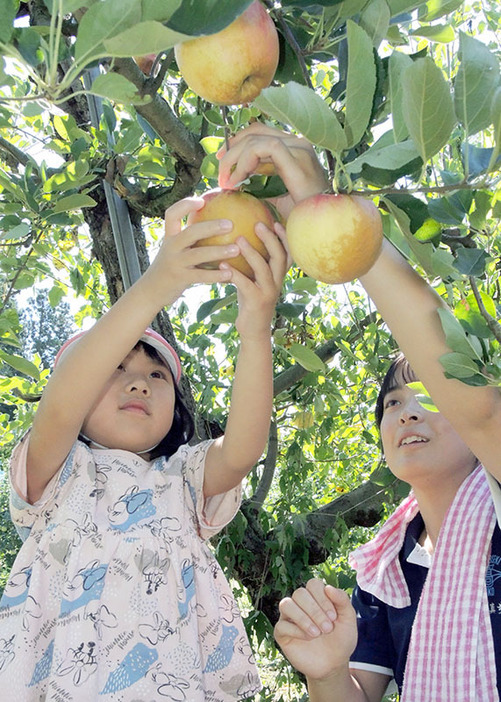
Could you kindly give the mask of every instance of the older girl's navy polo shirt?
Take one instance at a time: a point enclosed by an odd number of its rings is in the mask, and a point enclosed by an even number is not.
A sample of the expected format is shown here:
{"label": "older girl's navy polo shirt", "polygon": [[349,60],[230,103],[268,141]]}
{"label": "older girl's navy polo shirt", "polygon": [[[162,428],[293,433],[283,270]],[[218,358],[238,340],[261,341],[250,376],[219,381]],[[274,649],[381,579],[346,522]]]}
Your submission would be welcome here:
{"label": "older girl's navy polo shirt", "polygon": [[[399,556],[404,576],[409,589],[411,600],[411,606],[398,609],[387,605],[372,595],[356,587],[352,596],[352,602],[357,612],[358,644],[351,658],[352,662],[365,669],[393,676],[401,694],[403,678],[412,627],[421,593],[428,573],[428,568],[406,560],[414,549],[424,527],[423,519],[419,513],[408,526],[404,543]],[[493,533],[490,559],[486,572],[486,583],[491,620],[497,669],[497,686],[501,697],[501,531],[497,523]]]}

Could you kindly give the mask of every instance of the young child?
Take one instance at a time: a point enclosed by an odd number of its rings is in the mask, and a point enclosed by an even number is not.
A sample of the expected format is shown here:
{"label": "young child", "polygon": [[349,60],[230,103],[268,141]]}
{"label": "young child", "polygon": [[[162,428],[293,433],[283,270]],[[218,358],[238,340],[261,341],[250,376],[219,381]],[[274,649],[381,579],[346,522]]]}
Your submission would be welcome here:
{"label": "young child", "polygon": [[[266,444],[272,407],[271,322],[288,260],[280,239],[262,224],[255,228],[270,253],[269,264],[241,238],[234,245],[193,248],[197,241],[232,228],[227,220],[210,221],[182,228],[181,219],[204,205],[201,199],[182,200],[166,211],[164,242],[148,270],[90,330],[69,341],[60,352],[28,434],[16,448],[12,458],[12,517],[25,538],[0,605],[0,686],[2,699],[22,702],[98,700],[120,702],[150,702],[163,699],[197,702],[243,700],[260,689],[260,682],[240,615],[229,586],[205,541],[231,520],[239,507],[241,481],[258,460]],[[225,436],[189,446],[194,427],[177,390],[182,367],[173,348],[148,326],[160,309],[173,302],[193,283],[231,283],[237,287],[240,346]],[[224,260],[242,252],[255,273],[255,282],[233,269]],[[199,269],[199,264],[222,259],[218,270]]]}
{"label": "young child", "polygon": [[[379,395],[377,414],[386,462],[394,474],[412,486],[411,495],[400,505],[373,540],[353,553],[351,562],[357,573],[357,585],[352,604],[345,593],[314,579],[282,601],[275,635],[284,654],[306,677],[311,702],[381,702],[390,679],[395,678],[404,702],[495,702],[501,698],[501,632],[498,622],[500,607],[501,517],[499,436],[501,429],[501,395],[496,387],[472,387],[457,380],[445,378],[439,358],[449,351],[437,310],[446,306],[427,283],[410,267],[387,240],[377,261],[361,280],[406,356],[392,365]],[[240,133],[221,156],[220,181],[228,187],[245,178],[260,161],[273,161],[291,196],[278,202],[285,210],[304,197],[324,189],[324,181],[313,164],[313,150],[303,141],[260,125]],[[431,412],[421,407],[408,383],[416,379],[422,381],[440,412]]]}

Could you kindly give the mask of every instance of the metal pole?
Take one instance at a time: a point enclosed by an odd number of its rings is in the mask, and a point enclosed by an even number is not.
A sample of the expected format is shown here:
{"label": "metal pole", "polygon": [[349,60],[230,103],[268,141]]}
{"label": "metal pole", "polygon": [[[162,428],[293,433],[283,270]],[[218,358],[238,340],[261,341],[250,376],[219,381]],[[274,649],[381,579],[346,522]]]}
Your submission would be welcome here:
{"label": "metal pole", "polygon": [[[125,289],[129,288],[141,275],[141,271],[127,204],[116,192],[107,181],[103,179],[103,185],[109,213],[121,273]],[[99,128],[102,111],[102,99],[88,92],[87,97],[91,120],[94,127]],[[92,68],[83,77],[85,87],[88,91],[94,79],[99,73],[99,68]],[[107,137],[110,145],[114,144],[112,134]]]}

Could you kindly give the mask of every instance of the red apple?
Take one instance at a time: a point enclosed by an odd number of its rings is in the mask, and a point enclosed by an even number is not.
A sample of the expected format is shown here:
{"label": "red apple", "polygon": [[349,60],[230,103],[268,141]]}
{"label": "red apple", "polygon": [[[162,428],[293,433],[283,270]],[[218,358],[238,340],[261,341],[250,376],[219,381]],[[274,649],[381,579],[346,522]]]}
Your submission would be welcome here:
{"label": "red apple", "polygon": [[[265,246],[255,233],[255,226],[258,222],[262,222],[272,230],[276,220],[271,210],[265,202],[246,192],[231,190],[215,190],[207,191],[202,197],[206,203],[203,208],[189,215],[187,224],[217,219],[230,219],[235,224],[231,231],[198,241],[196,246],[221,245],[235,242],[238,237],[242,236],[268,261],[269,253]],[[252,279],[254,278],[254,271],[242,255],[230,259],[226,259],[229,264]],[[210,268],[217,268],[220,262],[215,262],[203,266]]]}
{"label": "red apple", "polygon": [[255,0],[235,21],[218,33],[206,36],[202,36],[183,42],[175,47],[175,55],[180,72],[189,87],[199,96],[212,103],[226,105],[236,105],[251,102],[265,87],[269,86],[275,74],[279,57],[279,43],[277,30],[271,18],[259,0]]}
{"label": "red apple", "polygon": [[308,275],[322,282],[336,284],[347,282],[358,278],[369,270],[379,255],[383,238],[381,217],[377,208],[371,201],[361,196],[351,195],[319,194],[302,200],[292,210],[287,221],[286,229],[288,243],[291,255],[296,264]]}
{"label": "red apple", "polygon": [[156,58],[156,54],[153,53],[142,56],[134,56],[133,58],[136,63],[141,70],[145,75],[149,76],[153,65]]}

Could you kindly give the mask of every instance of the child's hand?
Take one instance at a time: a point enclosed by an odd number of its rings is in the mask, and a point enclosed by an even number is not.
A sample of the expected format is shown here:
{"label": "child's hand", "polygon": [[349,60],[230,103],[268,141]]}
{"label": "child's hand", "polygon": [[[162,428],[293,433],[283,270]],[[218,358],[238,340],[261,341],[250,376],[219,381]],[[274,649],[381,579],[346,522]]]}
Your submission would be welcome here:
{"label": "child's hand", "polygon": [[281,290],[284,276],[290,265],[290,260],[284,244],[285,240],[285,231],[279,223],[275,224],[276,232],[272,231],[262,223],[258,223],[255,228],[256,233],[265,245],[270,255],[268,262],[251,246],[245,238],[239,237],[237,241],[240,251],[254,271],[255,281],[251,280],[242,273],[232,268],[229,263],[222,262],[219,267],[224,271],[231,271],[231,281],[237,287],[239,311],[236,323],[236,327],[241,337],[257,339],[270,336],[270,330],[277,300]]}
{"label": "child's hand", "polygon": [[197,268],[202,264],[219,261],[236,256],[240,251],[236,244],[215,246],[193,247],[197,241],[221,233],[229,231],[233,228],[232,220],[216,220],[197,223],[183,228],[182,219],[191,212],[200,209],[204,203],[201,198],[186,198],[176,203],[165,211],[165,236],[159,252],[145,275],[155,277],[155,284],[160,293],[163,289],[166,298],[164,304],[168,304],[178,298],[186,288],[196,283],[204,283],[208,284],[229,282],[232,277],[232,271],[227,268],[205,269]]}
{"label": "child's hand", "polygon": [[327,177],[316,155],[312,145],[305,139],[267,126],[261,123],[253,123],[230,140],[230,148],[222,147],[216,156],[219,160],[219,187],[232,189],[255,172],[258,164],[273,163],[277,174],[281,177],[289,192],[289,196],[284,196],[271,200],[285,219],[295,203],[312,195],[325,191],[328,185]]}

